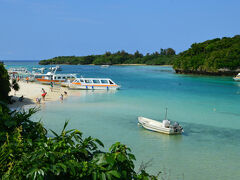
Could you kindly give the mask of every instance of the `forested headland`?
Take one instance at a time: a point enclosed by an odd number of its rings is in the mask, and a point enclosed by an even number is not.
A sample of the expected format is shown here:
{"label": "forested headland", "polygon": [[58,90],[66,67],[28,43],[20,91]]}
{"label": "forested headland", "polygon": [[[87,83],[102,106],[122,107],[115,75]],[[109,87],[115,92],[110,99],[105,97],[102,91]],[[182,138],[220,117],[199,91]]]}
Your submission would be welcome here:
{"label": "forested headland", "polygon": [[168,49],[161,49],[159,52],[157,51],[151,54],[147,53],[146,55],[141,54],[138,50],[133,54],[128,53],[123,50],[115,53],[107,52],[105,54],[101,55],[78,56],[60,56],[52,58],[53,59],[42,60],[38,63],[41,65],[56,64],[64,64],[79,65],[77,64],[84,65],[89,64],[100,65],[104,65],[125,64],[137,64],[158,65],[172,65],[176,54],[174,49],[170,48],[166,48]]}
{"label": "forested headland", "polygon": [[240,70],[240,35],[237,35],[231,38],[227,37],[213,39],[200,43],[196,43],[192,44],[190,48],[187,50],[178,54],[174,61],[174,65],[173,67],[177,73],[187,73],[198,74],[221,75],[233,75],[237,74]]}
{"label": "forested headland", "polygon": [[135,64],[158,65],[172,65],[176,72],[177,73],[205,74],[214,75],[234,75],[240,72],[240,34],[233,37],[229,37],[217,38],[199,43],[193,43],[189,49],[180,53],[176,55],[175,50],[171,48],[163,49],[162,48],[159,52],[155,52],[151,54],[148,53],[144,55],[137,51],[133,54],[128,53],[124,51],[119,51],[115,53],[107,52],[102,55],[76,56],[60,56],[45,60],[42,60],[38,63],[42,65],[55,64],[71,64],[76,65],[80,64],[82,65],[86,64],[103,65],[126,64]]}

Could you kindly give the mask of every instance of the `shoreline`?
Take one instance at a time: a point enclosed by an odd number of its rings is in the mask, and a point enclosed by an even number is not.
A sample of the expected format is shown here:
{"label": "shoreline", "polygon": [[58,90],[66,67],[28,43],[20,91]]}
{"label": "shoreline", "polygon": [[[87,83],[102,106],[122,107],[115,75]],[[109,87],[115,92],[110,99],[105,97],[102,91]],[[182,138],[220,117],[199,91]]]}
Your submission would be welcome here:
{"label": "shoreline", "polygon": [[[45,104],[45,103],[60,100],[59,96],[64,93],[65,90],[68,94],[69,95],[64,95],[64,99],[68,97],[66,96],[71,96],[72,93],[71,92],[68,88],[57,85],[54,86],[52,92],[49,85],[40,84],[35,82],[30,82],[28,83],[23,81],[19,81],[18,83],[20,88],[19,91],[16,92],[16,95],[13,89],[12,88],[8,96],[12,96],[12,100],[16,101],[15,102],[11,104],[8,105],[8,107],[12,109],[16,109],[21,108],[27,105],[34,105],[39,106]],[[45,100],[44,102],[41,96],[43,92],[42,91],[42,87],[47,93]],[[39,105],[36,101],[36,98],[41,98],[41,102]],[[19,99],[22,95],[24,98],[22,102],[19,101]]]}
{"label": "shoreline", "polygon": [[238,71],[220,71],[212,72],[200,71],[184,70],[179,69],[175,69],[176,74],[194,75],[199,75],[214,76],[235,76],[240,72]]}
{"label": "shoreline", "polygon": [[155,65],[141,64],[114,64],[110,66],[174,66],[172,65]]}
{"label": "shoreline", "polygon": [[[171,66],[171,67],[174,65],[161,65],[147,64],[113,64],[108,66]],[[49,65],[53,65],[51,66],[56,65],[79,65],[86,66],[84,65],[97,66],[101,66],[106,64],[95,65],[97,64],[66,64],[62,63],[64,64],[37,64],[43,66]]]}

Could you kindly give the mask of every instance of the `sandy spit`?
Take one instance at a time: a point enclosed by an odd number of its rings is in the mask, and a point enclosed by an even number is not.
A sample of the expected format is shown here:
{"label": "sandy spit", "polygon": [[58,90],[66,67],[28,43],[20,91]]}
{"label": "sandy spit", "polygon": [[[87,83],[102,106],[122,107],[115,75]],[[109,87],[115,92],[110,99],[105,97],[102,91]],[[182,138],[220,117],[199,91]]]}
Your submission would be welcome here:
{"label": "sandy spit", "polygon": [[[46,102],[55,101],[60,101],[60,95],[65,93],[63,92],[66,91],[68,95],[64,95],[64,98],[68,97],[66,96],[71,96],[72,93],[71,92],[68,88],[58,86],[54,86],[52,91],[51,92],[50,85],[45,85],[33,82],[29,82],[29,83],[21,81],[18,82],[18,83],[20,87],[19,91],[16,92],[12,89],[9,95],[14,97],[11,98],[16,101],[13,104],[9,104],[9,108],[14,109],[20,108],[26,105],[31,105],[37,104],[36,102],[36,98],[42,98],[42,95],[41,97],[42,93],[43,95],[42,88],[47,92],[47,95],[45,97],[45,101],[42,100],[44,99],[41,99],[41,104],[45,104]],[[24,98],[23,102],[18,102],[20,96],[21,98],[22,94]]]}

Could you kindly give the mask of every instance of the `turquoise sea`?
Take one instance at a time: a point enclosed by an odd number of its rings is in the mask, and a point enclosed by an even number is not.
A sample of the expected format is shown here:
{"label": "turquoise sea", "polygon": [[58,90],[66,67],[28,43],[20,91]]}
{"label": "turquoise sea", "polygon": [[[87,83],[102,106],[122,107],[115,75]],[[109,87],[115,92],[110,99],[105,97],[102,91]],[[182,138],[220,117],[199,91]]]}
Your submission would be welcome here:
{"label": "turquoise sea", "polygon": [[[148,171],[152,173],[163,172],[161,176],[167,179],[203,180],[210,179],[226,180],[227,179],[236,180],[240,179],[240,82],[234,82],[231,77],[219,77],[175,74],[171,67],[155,66],[111,66],[108,68],[101,68],[100,66],[66,65],[62,65],[63,71],[60,73],[76,73],[80,76],[87,77],[108,77],[123,87],[117,91],[76,91],[76,96],[68,97],[62,104],[58,101],[48,103],[34,116],[34,120],[42,119],[43,123],[47,128],[59,132],[66,120],[70,120],[68,128],[75,128],[81,130],[85,136],[91,136],[99,138],[105,145],[106,151],[114,142],[119,141],[127,145],[131,148],[137,159],[136,164],[137,170],[141,163],[151,161]],[[143,116],[158,120],[163,120],[166,106],[168,109],[168,116],[170,120],[179,122],[184,128],[184,132],[182,136],[169,136],[145,130],[137,125],[137,116]],[[7,68],[15,66],[37,67],[37,62],[14,62],[6,61]]]}

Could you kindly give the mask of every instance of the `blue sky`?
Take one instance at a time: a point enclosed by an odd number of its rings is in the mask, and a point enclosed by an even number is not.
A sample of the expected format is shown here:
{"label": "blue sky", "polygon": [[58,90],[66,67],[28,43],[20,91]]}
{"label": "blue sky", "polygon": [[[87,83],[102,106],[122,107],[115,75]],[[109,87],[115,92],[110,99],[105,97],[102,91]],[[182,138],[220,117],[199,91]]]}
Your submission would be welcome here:
{"label": "blue sky", "polygon": [[125,50],[132,53],[138,50],[143,53],[158,51],[162,48],[172,47],[178,52],[188,49],[192,43],[199,42],[218,37],[233,36],[240,33],[240,0],[143,0],[49,0],[0,0],[0,59],[7,60],[37,60],[66,55],[78,55],[101,54],[107,51],[115,52],[119,50]]}

